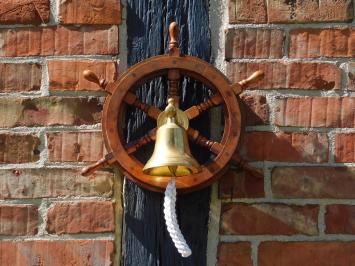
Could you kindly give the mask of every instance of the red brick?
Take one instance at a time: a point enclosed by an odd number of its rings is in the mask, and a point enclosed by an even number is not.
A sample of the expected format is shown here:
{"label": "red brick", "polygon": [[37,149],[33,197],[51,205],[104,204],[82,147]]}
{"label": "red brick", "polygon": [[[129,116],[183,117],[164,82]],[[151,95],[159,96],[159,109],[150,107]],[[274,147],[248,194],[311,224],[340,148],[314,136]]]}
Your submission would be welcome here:
{"label": "red brick", "polygon": [[37,233],[38,225],[38,214],[37,207],[30,205],[0,205],[0,235],[34,235]]}
{"label": "red brick", "polygon": [[339,199],[344,198],[351,199],[355,199],[355,168],[341,167],[282,167],[272,170],[272,190],[274,197],[281,198],[330,198]]}
{"label": "red brick", "polygon": [[264,71],[265,75],[263,79],[249,87],[252,89],[258,88],[267,89],[305,89],[328,90],[333,89],[338,91],[341,87],[341,71],[335,64],[325,63],[295,62],[290,62],[246,63],[237,63],[231,62],[227,64],[227,75],[233,82],[237,82],[246,78],[256,71],[260,70]]}
{"label": "red brick", "polygon": [[274,29],[268,29],[258,28],[254,29],[250,28],[243,29],[228,29],[226,32],[226,36],[225,55],[226,59],[239,58],[282,58],[283,53],[284,34],[282,30]]}
{"label": "red brick", "polygon": [[48,133],[47,136],[48,140],[48,144],[49,160],[53,162],[94,162],[98,160],[104,156],[105,152],[102,136],[101,132],[56,132],[54,133]]}
{"label": "red brick", "polygon": [[237,243],[220,243],[218,249],[217,261],[218,260],[217,266],[252,266],[253,264],[251,257],[251,244],[247,242],[241,242]]}
{"label": "red brick", "polygon": [[292,97],[288,98],[278,98],[275,102],[275,124],[279,126],[313,127],[342,128],[355,128],[355,122],[354,112],[355,108],[355,97]]}
{"label": "red brick", "polygon": [[0,199],[21,199],[67,197],[73,196],[78,197],[96,196],[109,197],[113,194],[113,174],[106,172],[96,172],[88,177],[85,177],[80,174],[80,169],[76,170],[70,169],[47,169],[22,169],[0,170]]}
{"label": "red brick", "polygon": [[355,57],[355,32],[353,28],[345,28],[343,29],[298,29],[290,31],[290,35],[289,56],[292,58],[305,58],[328,57]]}
{"label": "red brick", "polygon": [[61,24],[121,24],[121,19],[120,0],[91,1],[87,1],[74,0],[70,1],[59,1],[59,19]]}
{"label": "red brick", "polygon": [[281,204],[252,204],[232,203],[222,204],[221,214],[220,233],[222,234],[255,235],[266,235],[270,234],[283,235],[293,235],[297,234],[314,235],[318,234],[318,215],[319,207],[315,205],[298,206]]}
{"label": "red brick", "polygon": [[93,98],[55,97],[25,98],[7,98],[0,98],[0,112],[3,116],[0,116],[0,127],[7,127],[30,126],[53,125],[85,125],[99,123],[102,109],[102,101],[98,98]]}
{"label": "red brick", "polygon": [[0,1],[0,24],[38,24],[45,23],[49,22],[50,8],[49,4],[49,0],[10,0],[5,1]]}
{"label": "red brick", "polygon": [[81,90],[98,91],[102,89],[96,84],[85,79],[83,75],[83,71],[87,69],[92,71],[100,77],[104,78],[110,82],[114,81],[117,75],[117,67],[115,63],[111,61],[90,61],[88,60],[82,61],[53,60],[48,62],[49,82],[49,90],[74,90],[83,91]]}
{"label": "red brick", "polygon": [[250,132],[245,135],[244,144],[242,148],[242,154],[246,156],[246,159],[257,161],[261,161],[265,160],[270,161],[311,162],[324,162],[328,161],[328,140],[326,134],[313,132]]}
{"label": "red brick", "polygon": [[355,265],[355,255],[354,251],[355,247],[355,242],[262,242],[259,246],[259,251],[258,258],[259,266],[297,266],[301,265],[324,266],[346,266]]}
{"label": "red brick", "polygon": [[25,134],[8,132],[0,133],[0,163],[23,163],[34,162],[39,160],[39,155],[40,153],[39,149],[40,141],[38,137],[33,134]]}
{"label": "red brick", "polygon": [[355,234],[355,205],[331,205],[326,207],[325,221],[326,228],[325,232],[329,234]]}
{"label": "red brick", "polygon": [[334,1],[293,1],[273,0],[268,3],[268,21],[271,23],[293,23],[316,22],[323,22],[346,21],[351,21],[353,17],[353,1],[346,0]]}
{"label": "red brick", "polygon": [[5,266],[43,265],[59,266],[70,265],[112,265],[114,257],[114,245],[113,241],[107,240],[35,240],[33,241],[4,241],[0,242],[0,265]]}
{"label": "red brick", "polygon": [[241,102],[243,107],[243,111],[245,114],[245,121],[247,126],[263,125],[268,124],[269,124],[269,107],[267,103],[266,97],[262,95],[249,95],[243,94],[241,97]]}
{"label": "red brick", "polygon": [[219,188],[219,197],[224,199],[237,198],[257,198],[264,197],[264,178],[258,178],[252,175],[246,171],[242,171],[230,170],[220,179]]}
{"label": "red brick", "polygon": [[[118,53],[118,29],[116,25],[111,27],[57,27],[35,28],[27,28],[5,29],[0,30],[0,56],[11,57],[19,56],[58,55],[114,55]],[[23,45],[25,43],[28,45]]]}
{"label": "red brick", "polygon": [[39,91],[41,84],[41,70],[39,64],[23,63],[19,64],[13,63],[2,63],[0,66],[0,92],[10,92],[33,91]]}
{"label": "red brick", "polygon": [[355,62],[353,62],[348,64],[348,88],[349,90],[353,90],[354,92],[355,88]]}
{"label": "red brick", "polygon": [[61,234],[66,233],[73,234],[77,233],[102,232],[113,232],[115,227],[114,216],[114,208],[112,202],[100,201],[86,201],[88,202],[66,203],[56,203],[48,210],[47,221],[47,231],[50,233]]}
{"label": "red brick", "polygon": [[267,13],[265,1],[261,0],[251,0],[247,1],[241,0],[229,0],[229,21],[231,24],[238,23],[267,23]]}
{"label": "red brick", "polygon": [[355,162],[355,133],[340,133],[335,135],[335,149],[334,154],[336,163],[337,162]]}

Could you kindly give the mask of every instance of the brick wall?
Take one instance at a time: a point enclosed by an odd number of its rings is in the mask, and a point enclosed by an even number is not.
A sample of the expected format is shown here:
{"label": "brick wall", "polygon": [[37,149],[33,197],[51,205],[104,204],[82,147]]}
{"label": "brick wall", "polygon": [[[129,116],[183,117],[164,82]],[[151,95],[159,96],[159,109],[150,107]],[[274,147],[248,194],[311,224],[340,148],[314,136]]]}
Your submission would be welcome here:
{"label": "brick wall", "polygon": [[237,170],[230,170],[219,184],[219,197],[221,201],[219,231],[219,241],[217,258],[219,266],[261,266],[310,265],[314,266],[335,265],[355,265],[355,106],[354,67],[355,45],[354,2],[350,0],[333,1],[329,0],[320,1],[242,0],[229,0],[229,21],[225,31],[225,55],[226,73],[231,80],[236,81],[246,77],[259,68],[265,71],[265,78],[243,94],[248,121],[241,148],[242,155],[264,171],[264,179],[259,179]]}
{"label": "brick wall", "polygon": [[[248,266],[321,265],[355,265],[355,147],[355,62],[354,3],[350,0],[297,1],[261,0],[211,0],[212,5],[222,6],[228,1],[228,25],[221,25],[225,30],[225,54],[216,61],[225,59],[226,73],[231,80],[239,81],[258,69],[265,71],[265,78],[242,95],[244,112],[247,118],[247,126],[240,149],[243,156],[264,171],[264,178],[258,178],[232,168],[219,183],[219,199],[211,203],[221,206],[211,212],[219,218],[217,237],[219,242],[215,257],[218,265]],[[111,172],[99,172],[89,177],[81,177],[79,170],[83,165],[100,159],[105,152],[100,131],[100,118],[105,93],[81,76],[83,70],[90,69],[109,80],[117,78],[119,61],[125,54],[119,55],[119,25],[121,21],[119,0],[92,1],[28,0],[0,1],[0,265],[43,265],[50,261],[51,265],[108,265],[119,258],[120,238],[120,184]],[[216,22],[221,18],[211,16],[211,21]]]}
{"label": "brick wall", "polygon": [[[80,169],[84,164],[98,160],[105,153],[100,131],[100,117],[105,94],[92,84],[83,79],[82,70],[90,69],[109,80],[113,80],[117,76],[119,39],[118,25],[121,21],[119,0],[92,1],[26,0],[0,1],[0,262],[1,266],[48,265],[110,265],[114,260],[114,254],[120,243],[119,209],[121,205],[118,197],[114,197],[113,189],[119,185],[111,172],[99,172],[89,177],[80,176]],[[115,225],[118,238],[115,244]]]}

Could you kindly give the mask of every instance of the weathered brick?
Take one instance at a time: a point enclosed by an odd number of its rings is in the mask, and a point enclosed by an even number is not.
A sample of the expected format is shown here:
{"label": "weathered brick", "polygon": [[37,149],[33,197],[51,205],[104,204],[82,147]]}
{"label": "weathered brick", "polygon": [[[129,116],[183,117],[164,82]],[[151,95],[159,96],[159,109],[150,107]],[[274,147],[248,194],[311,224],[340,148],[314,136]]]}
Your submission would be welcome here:
{"label": "weathered brick", "polygon": [[291,1],[277,0],[273,0],[268,2],[268,21],[271,23],[291,23],[318,22],[323,22],[346,21],[352,20],[353,16],[353,1],[349,0],[331,1],[305,1],[295,0]]}
{"label": "weathered brick", "polygon": [[266,5],[265,1],[261,0],[251,0],[247,1],[241,0],[229,0],[229,22],[233,24],[234,23],[267,23],[267,12]]}
{"label": "weathered brick", "polygon": [[251,244],[247,242],[240,242],[238,243],[220,243],[218,247],[218,253],[217,257],[218,263],[217,261],[217,266],[252,266],[253,264],[251,257]]}
{"label": "weathered brick", "polygon": [[328,57],[355,57],[355,30],[352,28],[345,28],[343,29],[296,29],[290,31],[290,35],[289,56],[292,58],[305,58]]}
{"label": "weathered brick", "polygon": [[0,1],[0,24],[37,24],[46,23],[49,21],[50,9],[49,0],[10,0],[5,1]]}
{"label": "weathered brick", "polygon": [[86,201],[88,202],[66,203],[56,203],[48,210],[47,219],[47,232],[58,234],[68,233],[72,234],[76,233],[103,232],[109,232],[114,231],[115,226],[114,217],[114,208],[112,202],[102,201]]}
{"label": "weathered brick", "polygon": [[237,198],[257,198],[264,197],[264,178],[258,178],[246,171],[242,171],[230,170],[220,179],[219,188],[219,197],[224,199]]}
{"label": "weathered brick", "polygon": [[261,70],[265,73],[265,77],[261,80],[253,84],[248,88],[253,89],[257,88],[268,89],[307,89],[328,90],[332,89],[337,90],[341,88],[341,71],[335,64],[325,63],[295,62],[283,62],[241,63],[229,62],[227,65],[227,75],[233,82],[237,82],[246,78],[256,71]]}
{"label": "weathered brick", "polygon": [[91,196],[95,196],[108,197],[112,195],[113,191],[113,176],[111,173],[99,171],[94,173],[88,177],[85,177],[80,174],[80,170],[66,169],[14,169],[12,170],[0,170],[0,199],[25,199],[38,198],[78,196],[82,197]]}
{"label": "weathered brick", "polygon": [[41,70],[39,64],[23,63],[19,64],[13,63],[0,63],[0,92],[10,92],[33,91],[39,91],[41,84]]}
{"label": "weathered brick", "polygon": [[0,241],[0,265],[7,266],[41,265],[61,266],[66,265],[112,265],[114,257],[114,243],[110,240],[35,240],[31,241]]}
{"label": "weathered brick", "polygon": [[0,98],[0,127],[8,127],[6,128],[21,126],[61,125],[75,125],[94,124],[99,123],[102,109],[102,102],[100,98],[95,98],[59,97],[41,97],[37,98]]}
{"label": "weathered brick", "polygon": [[0,30],[0,56],[11,57],[19,56],[56,55],[112,55],[118,54],[118,30],[117,26],[106,27],[58,27],[34,28],[26,28],[4,29]]}
{"label": "weathered brick", "polygon": [[244,113],[245,111],[245,121],[247,126],[263,125],[268,124],[269,124],[269,107],[267,103],[266,97],[262,95],[250,95],[242,94],[241,97],[241,101],[243,108]]}
{"label": "weathered brick", "polygon": [[347,72],[348,80],[348,88],[349,90],[353,90],[354,92],[355,88],[355,62],[352,62],[348,64],[348,74]]}
{"label": "weathered brick", "polygon": [[355,139],[355,133],[340,133],[335,135],[335,146],[334,150],[335,161],[338,162],[355,162],[355,145],[354,147]]}
{"label": "weathered brick", "polygon": [[91,1],[87,1],[74,0],[70,1],[59,1],[59,20],[61,24],[121,24],[121,19],[120,0]]}
{"label": "weathered brick", "polygon": [[271,161],[310,162],[324,162],[328,161],[328,140],[326,134],[313,132],[251,132],[246,134],[243,142],[242,153],[247,159],[255,161],[260,161],[264,160]]}
{"label": "weathered brick", "polygon": [[335,64],[323,63],[316,63],[306,62],[308,63],[300,62],[294,62],[288,64],[287,74],[288,76],[288,84],[287,88],[296,89],[298,88],[305,89],[331,90],[332,89],[337,90],[341,89],[341,70]]}
{"label": "weathered brick", "polygon": [[38,225],[38,214],[37,207],[32,205],[0,205],[0,235],[33,235],[37,233]]}
{"label": "weathered brick", "polygon": [[0,163],[23,163],[34,162],[39,160],[39,155],[40,153],[39,149],[40,141],[38,137],[33,134],[29,134],[6,132],[2,132],[4,133],[0,133]]}
{"label": "weathered brick", "polygon": [[105,153],[105,149],[103,144],[103,140],[101,132],[53,132],[53,133],[47,133],[48,143],[49,160],[55,162],[93,162],[98,160],[103,157]]}
{"label": "weathered brick", "polygon": [[272,190],[274,197],[281,198],[329,198],[340,199],[342,198],[355,199],[355,169],[346,167],[282,167],[272,170]]}
{"label": "weathered brick", "polygon": [[85,79],[83,75],[83,71],[87,69],[92,71],[100,77],[104,77],[106,81],[113,82],[117,75],[117,67],[115,63],[111,61],[88,61],[90,60],[82,61],[54,60],[48,61],[49,85],[49,90],[84,90],[97,91],[102,90],[96,83],[90,82]]}
{"label": "weathered brick", "polygon": [[258,28],[254,29],[250,28],[246,28],[244,29],[227,29],[226,34],[225,55],[226,59],[239,58],[282,58],[283,52],[284,34],[282,30],[274,29],[268,29]]}
{"label": "weathered brick", "polygon": [[355,248],[355,242],[320,242],[313,241],[309,242],[262,242],[259,246],[259,251],[258,258],[259,266],[297,266],[301,265],[324,266],[345,266],[355,265],[355,253],[353,252]]}
{"label": "weathered brick", "polygon": [[355,126],[354,112],[355,108],[355,97],[292,97],[288,98],[278,98],[275,102],[275,124],[279,126],[311,127],[343,128],[354,128]]}
{"label": "weathered brick", "polygon": [[355,205],[342,205],[330,205],[326,207],[325,220],[326,227],[325,232],[329,234],[355,234]]}
{"label": "weathered brick", "polygon": [[310,205],[300,206],[280,204],[253,204],[231,203],[227,203],[222,205],[221,213],[220,232],[222,234],[257,235],[276,234],[281,235],[292,235],[296,234],[315,235],[318,233],[318,223],[317,225],[319,207],[315,205]]}

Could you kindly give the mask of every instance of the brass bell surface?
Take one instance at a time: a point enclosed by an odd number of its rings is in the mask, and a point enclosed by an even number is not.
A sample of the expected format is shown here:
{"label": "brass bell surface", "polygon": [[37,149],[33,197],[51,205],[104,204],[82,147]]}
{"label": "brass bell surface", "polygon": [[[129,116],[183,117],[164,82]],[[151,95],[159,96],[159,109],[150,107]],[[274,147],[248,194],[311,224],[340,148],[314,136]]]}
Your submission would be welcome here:
{"label": "brass bell surface", "polygon": [[168,102],[169,103],[165,110],[162,114],[167,116],[167,121],[157,129],[155,147],[151,157],[143,168],[143,173],[154,176],[181,176],[193,174],[200,172],[201,170],[199,163],[193,158],[191,154],[185,129],[176,123],[176,110],[173,99],[169,99]]}

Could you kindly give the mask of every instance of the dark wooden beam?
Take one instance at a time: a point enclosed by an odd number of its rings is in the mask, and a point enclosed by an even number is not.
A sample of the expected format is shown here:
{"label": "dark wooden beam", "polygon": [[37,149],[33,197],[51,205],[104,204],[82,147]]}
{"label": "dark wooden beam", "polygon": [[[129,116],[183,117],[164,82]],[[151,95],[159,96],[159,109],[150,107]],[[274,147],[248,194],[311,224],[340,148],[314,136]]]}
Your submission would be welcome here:
{"label": "dark wooden beam", "polygon": [[[126,179],[124,187],[124,216],[125,222],[123,246],[123,265],[134,266],[167,265],[166,266],[182,265],[201,266],[206,265],[206,255],[210,197],[210,189],[208,188],[190,194],[178,196],[177,211],[181,229],[192,251],[192,256],[183,259],[176,250],[166,229],[163,213],[163,194],[151,192],[141,188],[134,183]],[[179,43],[181,51],[186,54],[197,56],[209,62],[211,53],[208,14],[208,0],[202,0],[127,0],[127,25],[128,67],[152,56],[166,53],[168,46],[168,27],[171,21],[176,21],[180,27],[180,38]],[[159,78],[140,88],[137,95],[140,100],[149,104],[164,108],[166,104],[167,83],[165,78]],[[148,131],[156,126],[145,114],[132,108],[127,111],[127,141],[131,141],[145,135]],[[206,100],[209,91],[198,83],[185,78],[181,81],[180,108],[185,109]],[[209,136],[209,116],[205,114],[191,124],[206,136]],[[201,161],[206,160],[206,151],[192,145],[193,155]],[[137,155],[143,159],[147,159],[152,147],[148,148]]]}

